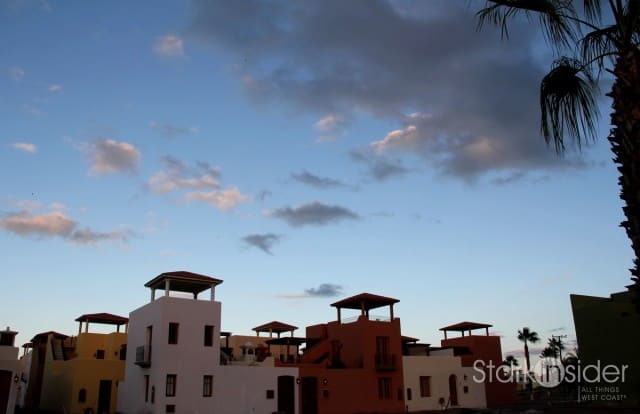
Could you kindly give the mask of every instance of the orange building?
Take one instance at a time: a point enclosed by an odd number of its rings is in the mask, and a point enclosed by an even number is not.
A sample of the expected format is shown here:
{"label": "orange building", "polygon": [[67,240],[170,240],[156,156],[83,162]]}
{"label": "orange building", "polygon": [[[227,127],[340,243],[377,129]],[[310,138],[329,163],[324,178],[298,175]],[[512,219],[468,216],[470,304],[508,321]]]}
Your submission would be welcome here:
{"label": "orange building", "polygon": [[[399,318],[394,317],[393,306],[399,300],[367,293],[363,293],[331,304],[337,309],[337,321],[306,327],[306,338],[284,337],[266,341],[270,345],[289,345],[297,347],[301,343],[306,342],[306,350],[298,359],[286,358],[284,362],[276,358],[276,365],[299,367],[299,377],[296,381],[299,387],[300,403],[299,414],[339,414],[365,412],[404,412],[401,327]],[[369,311],[383,307],[389,307],[389,316],[373,316]],[[360,311],[355,317],[344,319],[342,313],[345,308]]]}
{"label": "orange building", "polygon": [[[485,381],[486,401],[488,407],[493,407],[514,402],[516,395],[516,382],[501,382],[495,379],[495,374],[496,368],[502,364],[502,357],[500,336],[490,335],[488,329],[493,325],[471,322],[462,322],[456,324],[441,328],[445,337],[441,342],[441,347],[452,347],[458,349],[462,362],[462,366],[472,367],[476,361],[483,361],[485,367],[492,364],[494,372],[490,373],[485,369],[486,374]],[[478,335],[471,332],[480,329],[485,329],[485,335]],[[452,332],[456,332],[461,334],[461,336],[450,338],[447,334]]]}

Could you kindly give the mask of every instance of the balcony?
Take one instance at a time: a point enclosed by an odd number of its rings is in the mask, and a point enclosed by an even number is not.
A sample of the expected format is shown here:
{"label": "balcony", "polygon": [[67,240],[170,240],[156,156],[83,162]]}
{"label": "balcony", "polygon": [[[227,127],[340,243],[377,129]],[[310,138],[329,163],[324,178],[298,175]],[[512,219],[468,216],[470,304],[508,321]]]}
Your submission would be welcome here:
{"label": "balcony", "polygon": [[396,354],[381,354],[379,353],[375,355],[375,366],[376,370],[381,371],[393,371],[397,369],[396,358]]}
{"label": "balcony", "polygon": [[141,367],[145,368],[151,366],[151,346],[140,346],[136,347],[136,353],[135,364]]}

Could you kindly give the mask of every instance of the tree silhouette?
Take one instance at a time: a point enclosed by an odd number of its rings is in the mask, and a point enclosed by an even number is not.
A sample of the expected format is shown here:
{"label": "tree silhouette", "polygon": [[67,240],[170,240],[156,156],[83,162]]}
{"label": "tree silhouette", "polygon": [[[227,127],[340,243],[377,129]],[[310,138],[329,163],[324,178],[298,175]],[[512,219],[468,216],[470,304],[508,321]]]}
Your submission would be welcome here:
{"label": "tree silhouette", "polygon": [[598,81],[604,69],[615,77],[612,89],[607,95],[612,98],[611,129],[608,137],[620,175],[619,182],[621,189],[620,197],[626,205],[622,208],[626,218],[622,223],[630,240],[635,256],[630,278],[635,282],[628,288],[634,292],[636,306],[640,310],[638,295],[640,288],[640,172],[640,93],[640,1],[636,0],[513,0],[487,0],[487,6],[478,12],[479,27],[488,22],[501,27],[503,36],[508,38],[508,22],[518,15],[524,15],[528,19],[537,16],[546,39],[559,57],[553,63],[550,71],[542,80],[540,89],[541,123],[542,134],[547,143],[553,142],[557,151],[562,154],[565,150],[565,138],[575,142],[580,147],[583,143],[596,139],[596,121],[598,114],[596,100]]}

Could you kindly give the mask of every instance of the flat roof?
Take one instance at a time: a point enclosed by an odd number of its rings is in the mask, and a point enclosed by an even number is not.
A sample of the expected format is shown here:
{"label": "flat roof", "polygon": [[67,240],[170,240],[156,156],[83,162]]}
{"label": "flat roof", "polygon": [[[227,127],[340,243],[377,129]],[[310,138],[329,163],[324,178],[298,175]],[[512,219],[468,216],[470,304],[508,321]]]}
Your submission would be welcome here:
{"label": "flat roof", "polygon": [[125,317],[120,316],[108,313],[96,313],[92,314],[86,314],[82,315],[75,319],[75,321],[80,322],[85,322],[106,324],[117,325],[127,324],[129,320]]}
{"label": "flat roof", "polygon": [[343,299],[330,305],[338,308],[355,309],[359,310],[361,309],[368,310],[391,305],[400,301],[398,299],[367,293],[363,293]]}
{"label": "flat roof", "polygon": [[37,339],[43,338],[48,338],[49,335],[53,335],[55,339],[56,338],[61,339],[65,339],[69,337],[69,336],[64,334],[53,331],[46,331],[48,332],[44,332],[36,334],[31,340],[31,342],[36,342]]}
{"label": "flat roof", "polygon": [[401,341],[404,342],[410,343],[414,343],[419,341],[419,338],[417,338],[406,336],[402,335],[404,336],[401,336]]}
{"label": "flat roof", "polygon": [[146,283],[145,286],[154,289],[164,289],[166,280],[170,280],[170,290],[174,291],[194,293],[195,294],[199,293],[223,282],[222,280],[207,276],[186,271],[174,271],[162,273]]}
{"label": "flat roof", "polygon": [[253,331],[258,332],[273,332],[278,333],[287,332],[298,329],[298,327],[281,322],[277,321],[271,321],[271,322],[258,326],[252,329]]}
{"label": "flat roof", "polygon": [[452,331],[465,332],[471,330],[489,328],[494,325],[489,324],[473,322],[466,321],[462,322],[448,326],[438,329],[441,331]]}

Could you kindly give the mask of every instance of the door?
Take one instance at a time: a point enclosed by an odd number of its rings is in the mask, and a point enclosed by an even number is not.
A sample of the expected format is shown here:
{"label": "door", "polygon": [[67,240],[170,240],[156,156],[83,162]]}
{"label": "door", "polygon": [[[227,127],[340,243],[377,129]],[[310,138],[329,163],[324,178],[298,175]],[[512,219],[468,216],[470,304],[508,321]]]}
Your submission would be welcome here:
{"label": "door", "polygon": [[457,387],[457,380],[456,375],[451,374],[449,378],[449,392],[450,398],[449,396],[451,406],[457,406],[458,404]]}
{"label": "door", "polygon": [[302,384],[301,396],[302,404],[302,410],[301,414],[318,414],[318,393],[317,378],[313,377],[302,377]]}
{"label": "door", "polygon": [[279,413],[294,414],[295,409],[294,392],[294,376],[278,376],[277,405]]}
{"label": "door", "polygon": [[12,371],[0,370],[0,413],[5,414],[9,400],[9,395],[11,391],[12,381]]}
{"label": "door", "polygon": [[112,380],[100,380],[99,388],[98,403],[98,414],[109,414],[110,412],[111,394]]}

